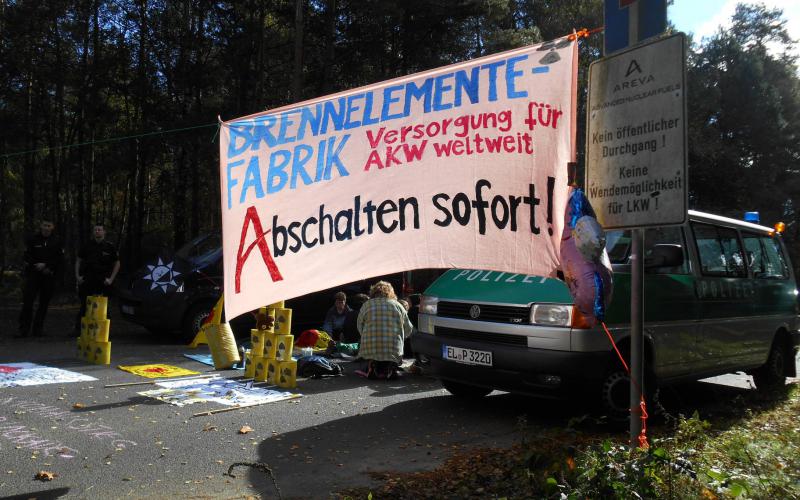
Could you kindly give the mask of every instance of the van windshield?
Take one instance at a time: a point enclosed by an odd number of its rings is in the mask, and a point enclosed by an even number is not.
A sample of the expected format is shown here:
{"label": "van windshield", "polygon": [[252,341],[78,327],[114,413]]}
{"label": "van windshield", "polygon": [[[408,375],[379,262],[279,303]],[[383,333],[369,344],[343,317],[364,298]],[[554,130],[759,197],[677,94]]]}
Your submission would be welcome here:
{"label": "van windshield", "polygon": [[176,252],[176,256],[189,261],[196,267],[204,267],[219,258],[221,251],[221,236],[217,234],[208,234],[199,236],[188,242]]}

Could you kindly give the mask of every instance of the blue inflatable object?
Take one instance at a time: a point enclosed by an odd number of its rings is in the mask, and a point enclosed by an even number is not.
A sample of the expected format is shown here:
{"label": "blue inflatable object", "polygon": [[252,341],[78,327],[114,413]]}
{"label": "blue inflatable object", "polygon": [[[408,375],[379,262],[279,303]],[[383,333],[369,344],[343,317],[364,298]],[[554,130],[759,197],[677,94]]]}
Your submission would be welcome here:
{"label": "blue inflatable object", "polygon": [[[604,247],[605,236],[596,220],[594,211],[582,190],[574,189],[570,194],[565,215],[565,225],[561,243],[561,267],[575,305],[583,315],[596,321],[603,321],[613,290],[613,275],[607,253]],[[579,235],[575,228],[590,234]],[[582,220],[587,223],[583,224],[577,222],[585,217],[592,220]],[[586,247],[578,249],[578,243],[582,243]],[[577,241],[576,235],[581,236],[581,242]]]}

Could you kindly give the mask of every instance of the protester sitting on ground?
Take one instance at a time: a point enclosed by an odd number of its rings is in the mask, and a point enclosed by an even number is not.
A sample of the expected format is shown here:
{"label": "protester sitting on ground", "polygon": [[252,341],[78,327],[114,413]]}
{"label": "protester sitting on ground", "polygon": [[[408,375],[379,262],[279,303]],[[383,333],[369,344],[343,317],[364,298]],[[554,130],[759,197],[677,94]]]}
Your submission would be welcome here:
{"label": "protester sitting on ground", "polygon": [[[415,356],[411,348],[411,344],[410,335],[409,335],[404,339],[403,354],[403,358],[409,358]],[[407,314],[410,309],[410,301],[404,298],[402,299],[398,299],[398,301],[404,308]],[[412,331],[413,329],[413,322],[412,324]]]}
{"label": "protester sitting on ground", "polygon": [[333,340],[340,342],[344,324],[347,314],[351,310],[346,303],[347,297],[343,291],[339,291],[334,296],[335,301],[334,305],[327,311],[325,319],[322,326],[322,330],[329,334]]}
{"label": "protester sitting on ground", "polygon": [[361,308],[369,299],[368,295],[360,293],[350,297],[351,309],[352,310],[347,313],[343,328],[342,342],[347,343],[356,343],[360,342],[360,334],[358,330],[357,321],[358,315]]}
{"label": "protester sitting on ground", "polygon": [[411,334],[412,326],[405,309],[397,300],[394,290],[391,284],[385,281],[379,281],[370,288],[370,299],[362,306],[357,319],[357,324],[361,337],[359,356],[368,361],[367,373],[369,378],[381,378],[390,379],[396,377],[398,368],[402,361],[404,339]]}

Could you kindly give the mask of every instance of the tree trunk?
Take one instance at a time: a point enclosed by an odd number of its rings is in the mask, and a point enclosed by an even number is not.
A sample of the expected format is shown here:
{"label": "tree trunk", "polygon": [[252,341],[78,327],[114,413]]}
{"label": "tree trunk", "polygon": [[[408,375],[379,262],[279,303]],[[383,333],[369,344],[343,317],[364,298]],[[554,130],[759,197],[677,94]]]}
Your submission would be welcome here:
{"label": "tree trunk", "polygon": [[173,241],[175,249],[179,247],[185,242],[185,232],[186,220],[185,216],[186,194],[186,147],[179,147],[178,157],[174,163],[175,165],[172,186],[173,197],[172,201],[173,211]]}
{"label": "tree trunk", "polygon": [[[24,212],[23,225],[23,229],[26,233],[32,231],[34,226],[35,188],[35,164],[32,152],[25,155],[25,160],[23,174],[23,208]],[[33,88],[32,68],[29,68],[26,80],[26,105],[25,122],[26,138],[25,143],[27,151],[31,151],[35,146],[32,118],[32,104]]]}
{"label": "tree trunk", "polygon": [[196,140],[192,142],[190,166],[191,200],[191,228],[190,237],[196,237],[200,231],[200,215],[201,207],[200,200],[199,163],[199,146]]}
{"label": "tree trunk", "polygon": [[295,0],[295,18],[294,41],[294,58],[292,88],[292,98],[294,102],[300,101],[303,84],[303,45],[304,23],[303,17],[305,6],[304,0]]}
{"label": "tree trunk", "polygon": [[320,84],[318,88],[319,94],[323,95],[331,93],[333,88],[332,75],[332,68],[335,55],[336,19],[336,14],[337,4],[336,0],[328,0],[328,6],[326,12],[325,54],[322,63]]}

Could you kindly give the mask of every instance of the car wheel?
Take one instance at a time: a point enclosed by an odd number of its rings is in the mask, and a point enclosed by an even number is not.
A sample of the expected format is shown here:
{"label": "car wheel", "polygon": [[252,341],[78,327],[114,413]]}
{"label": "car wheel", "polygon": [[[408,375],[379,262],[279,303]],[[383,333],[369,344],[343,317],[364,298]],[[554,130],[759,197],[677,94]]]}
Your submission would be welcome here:
{"label": "car wheel", "polygon": [[779,339],[774,339],[767,361],[763,366],[753,372],[753,378],[757,389],[762,390],[768,390],[783,386],[785,383],[786,361],[787,363],[785,344]]}
{"label": "car wheel", "polygon": [[214,306],[214,303],[210,302],[200,302],[191,306],[186,313],[182,322],[181,328],[179,332],[179,339],[183,342],[191,342],[194,338],[205,320],[209,315],[211,310]]}
{"label": "car wheel", "polygon": [[[601,400],[603,413],[614,421],[623,421],[628,419],[630,415],[630,386],[631,380],[628,374],[622,369],[616,369],[608,372],[604,378],[601,387]],[[652,389],[652,376],[645,376],[645,393],[648,416],[664,415],[664,410],[659,401],[659,388]]]}
{"label": "car wheel", "polygon": [[446,380],[442,380],[443,387],[454,396],[466,398],[480,398],[485,396],[492,392],[492,389],[488,388],[464,384]]}

